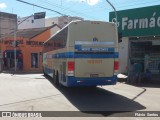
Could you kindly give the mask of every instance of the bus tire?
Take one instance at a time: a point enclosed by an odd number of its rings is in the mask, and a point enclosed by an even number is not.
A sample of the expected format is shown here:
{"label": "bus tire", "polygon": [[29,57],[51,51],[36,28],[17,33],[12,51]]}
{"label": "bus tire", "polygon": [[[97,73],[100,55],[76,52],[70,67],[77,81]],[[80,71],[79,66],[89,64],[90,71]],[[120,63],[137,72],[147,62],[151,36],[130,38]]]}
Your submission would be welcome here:
{"label": "bus tire", "polygon": [[59,74],[57,70],[56,75],[54,75],[54,85],[57,85],[55,86],[59,85]]}
{"label": "bus tire", "polygon": [[53,84],[56,79],[55,71],[53,69]]}
{"label": "bus tire", "polygon": [[45,72],[45,71],[43,66],[43,73],[46,78],[47,75]]}

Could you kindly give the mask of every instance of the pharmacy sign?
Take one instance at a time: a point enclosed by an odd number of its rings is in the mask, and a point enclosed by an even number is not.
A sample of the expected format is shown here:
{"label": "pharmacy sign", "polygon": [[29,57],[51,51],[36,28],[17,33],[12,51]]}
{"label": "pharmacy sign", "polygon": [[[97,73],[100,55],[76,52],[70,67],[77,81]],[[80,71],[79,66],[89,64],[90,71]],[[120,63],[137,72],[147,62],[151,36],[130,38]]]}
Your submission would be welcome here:
{"label": "pharmacy sign", "polygon": [[[118,21],[118,31],[121,32],[124,37],[129,36],[153,36],[160,35],[160,5],[156,5],[158,6],[154,6],[141,8],[127,10],[117,11]],[[110,12],[109,19],[110,22],[113,22],[115,19],[114,15],[115,16],[114,12]]]}

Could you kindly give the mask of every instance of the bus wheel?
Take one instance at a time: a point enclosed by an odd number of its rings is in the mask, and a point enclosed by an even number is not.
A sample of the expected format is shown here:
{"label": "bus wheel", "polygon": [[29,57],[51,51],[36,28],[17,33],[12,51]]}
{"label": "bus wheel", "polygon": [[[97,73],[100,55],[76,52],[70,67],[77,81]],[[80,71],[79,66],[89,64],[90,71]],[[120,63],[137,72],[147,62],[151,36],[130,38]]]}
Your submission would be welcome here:
{"label": "bus wheel", "polygon": [[45,72],[43,67],[43,72],[44,76],[48,76],[47,75]]}
{"label": "bus wheel", "polygon": [[59,73],[57,71],[55,76],[54,74],[54,83],[55,85],[59,85]]}
{"label": "bus wheel", "polygon": [[55,70],[54,72],[53,70],[53,83],[56,83],[54,82],[56,79]]}

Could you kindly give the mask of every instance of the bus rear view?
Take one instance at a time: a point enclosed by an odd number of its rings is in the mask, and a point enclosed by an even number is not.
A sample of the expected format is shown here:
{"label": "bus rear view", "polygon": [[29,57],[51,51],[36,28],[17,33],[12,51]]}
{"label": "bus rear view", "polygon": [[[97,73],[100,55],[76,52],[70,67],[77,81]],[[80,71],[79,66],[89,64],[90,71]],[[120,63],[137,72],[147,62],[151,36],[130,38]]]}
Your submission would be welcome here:
{"label": "bus rear view", "polygon": [[44,74],[46,74],[53,78],[54,83],[69,87],[72,86],[87,86],[108,85],[112,85],[116,84],[117,80],[118,68],[119,63],[118,60],[118,43],[117,28],[115,24],[113,23],[97,21],[74,21],[69,24],[64,28],[51,37],[49,40],[44,43],[43,54],[43,68]]}
{"label": "bus rear view", "polygon": [[[80,21],[82,22],[74,22],[70,25],[69,30],[68,37],[69,35],[68,46],[72,52],[73,50],[74,52],[74,60],[68,61],[68,68],[70,68],[70,66],[74,67],[73,71],[68,70],[68,86],[88,86],[107,85],[111,85],[116,84],[117,80],[118,68],[119,61],[118,63],[118,42],[117,29],[115,24],[113,23],[102,22],[84,21]],[[74,73],[72,74],[69,73]]]}

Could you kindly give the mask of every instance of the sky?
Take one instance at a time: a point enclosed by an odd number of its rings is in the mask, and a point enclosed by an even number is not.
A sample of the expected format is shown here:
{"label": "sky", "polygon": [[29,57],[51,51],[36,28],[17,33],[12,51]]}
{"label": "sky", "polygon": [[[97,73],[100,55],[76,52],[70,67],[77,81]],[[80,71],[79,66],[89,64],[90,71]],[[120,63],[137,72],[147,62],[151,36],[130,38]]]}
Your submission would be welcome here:
{"label": "sky", "polygon": [[[51,9],[59,12],[66,15],[73,16],[81,17],[85,19],[86,20],[94,20],[109,21],[109,12],[113,11],[112,7],[105,1],[107,0],[22,0],[36,5],[37,5]],[[10,13],[17,14],[18,17],[24,17],[29,16],[35,13],[40,12],[46,12],[46,17],[48,18],[53,17],[57,17],[62,15],[56,13],[52,11],[47,10],[40,8],[38,8],[35,6],[28,5],[17,1],[18,0],[0,0],[0,11]],[[135,8],[150,6],[156,5],[160,5],[160,0],[110,0],[110,1],[116,9],[117,11],[119,10],[123,10]]]}

